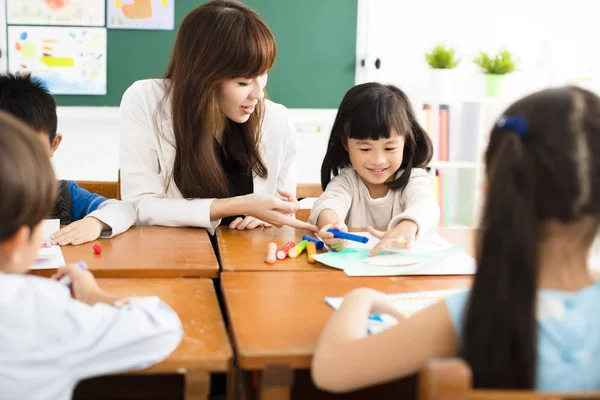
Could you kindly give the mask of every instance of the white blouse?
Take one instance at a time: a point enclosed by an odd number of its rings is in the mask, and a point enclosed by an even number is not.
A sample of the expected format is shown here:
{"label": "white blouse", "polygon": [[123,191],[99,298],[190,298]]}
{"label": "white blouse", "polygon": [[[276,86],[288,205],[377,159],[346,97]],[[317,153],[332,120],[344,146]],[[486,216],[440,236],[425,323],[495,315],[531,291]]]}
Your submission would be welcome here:
{"label": "white blouse", "polygon": [[[164,95],[164,80],[138,80],[124,93],[120,108],[120,157],[121,191],[123,200],[130,201],[136,210],[138,223],[145,225],[180,226],[190,226],[206,228],[212,235],[220,220],[210,220],[210,207],[213,199],[184,199],[174,183],[170,182],[175,154],[175,142],[170,114],[160,120],[158,130],[155,121],[155,112]],[[278,188],[295,193],[297,180],[296,154],[296,134],[294,124],[287,109],[283,106],[264,99],[265,110],[260,148],[262,158],[268,168],[268,178],[253,177],[254,193],[276,195]],[[167,103],[164,110],[170,110]]]}

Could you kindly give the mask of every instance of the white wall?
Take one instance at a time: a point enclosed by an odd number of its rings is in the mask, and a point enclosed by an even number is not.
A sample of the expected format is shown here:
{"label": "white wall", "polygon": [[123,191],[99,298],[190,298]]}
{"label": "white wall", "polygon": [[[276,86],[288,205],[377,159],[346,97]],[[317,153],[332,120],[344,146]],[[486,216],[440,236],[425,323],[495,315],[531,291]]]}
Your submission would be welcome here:
{"label": "white wall", "polygon": [[6,11],[6,6],[5,1],[0,1],[0,50],[1,54],[0,61],[0,72],[7,72],[7,47],[6,26],[6,17],[5,13]]}
{"label": "white wall", "polygon": [[[472,60],[481,50],[495,54],[500,49],[508,49],[517,60],[517,72],[507,76],[505,94],[512,100],[543,87],[573,83],[580,84],[594,90],[600,90],[600,52],[596,51],[600,44],[600,25],[596,21],[600,11],[600,2],[596,0],[505,0],[498,2],[475,0],[430,0],[410,1],[388,0],[359,0],[357,32],[357,64],[356,83],[375,81],[394,83],[406,92],[415,104],[420,100],[429,101],[432,81],[424,56],[435,44],[444,43],[453,47],[462,59],[457,69],[455,90],[457,99],[473,99],[483,96],[483,76]],[[375,69],[373,63],[379,57],[381,61],[381,69]],[[367,59],[365,67],[360,66],[361,59]]]}
{"label": "white wall", "polygon": [[[58,107],[59,132],[64,136],[62,144],[52,160],[58,179],[108,181],[116,181],[118,172],[119,124],[119,113],[117,107]],[[298,158],[299,182],[306,183],[318,183],[320,179],[320,168],[325,152],[330,130],[337,110],[291,109],[290,111],[296,122],[298,133]]]}

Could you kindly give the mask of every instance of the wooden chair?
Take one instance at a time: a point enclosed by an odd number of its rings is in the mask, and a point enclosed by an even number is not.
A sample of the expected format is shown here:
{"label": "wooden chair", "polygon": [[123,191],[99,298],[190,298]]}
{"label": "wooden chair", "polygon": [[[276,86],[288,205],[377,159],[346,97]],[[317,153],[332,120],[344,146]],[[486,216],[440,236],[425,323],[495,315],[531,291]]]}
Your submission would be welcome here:
{"label": "wooden chair", "polygon": [[448,359],[434,359],[429,361],[419,376],[418,395],[418,400],[552,400],[571,399],[575,400],[592,399],[600,399],[600,392],[572,393],[554,393],[530,391],[493,390],[477,389],[472,389],[472,372],[468,364],[460,358],[450,358]]}
{"label": "wooden chair", "polygon": [[[323,192],[320,184],[299,183],[297,187],[296,197],[300,200],[306,198],[318,198]],[[307,222],[310,215],[311,209],[309,208],[299,208],[295,214],[297,219],[302,221]]]}
{"label": "wooden chair", "polygon": [[120,199],[119,182],[99,181],[76,181],[77,185],[91,192],[110,199]]}

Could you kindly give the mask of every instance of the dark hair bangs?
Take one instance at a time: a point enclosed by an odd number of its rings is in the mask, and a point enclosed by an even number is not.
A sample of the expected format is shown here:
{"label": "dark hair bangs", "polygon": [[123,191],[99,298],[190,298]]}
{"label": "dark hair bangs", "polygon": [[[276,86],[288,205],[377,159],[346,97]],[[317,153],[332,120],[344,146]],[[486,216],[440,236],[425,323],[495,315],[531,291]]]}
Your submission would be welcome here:
{"label": "dark hair bangs", "polygon": [[396,101],[394,97],[388,96],[378,96],[373,99],[366,99],[355,107],[345,128],[346,139],[349,138],[360,140],[372,139],[370,140],[389,139],[393,130],[398,133],[397,134],[404,137],[408,136],[412,137],[411,132],[410,123],[403,106]]}

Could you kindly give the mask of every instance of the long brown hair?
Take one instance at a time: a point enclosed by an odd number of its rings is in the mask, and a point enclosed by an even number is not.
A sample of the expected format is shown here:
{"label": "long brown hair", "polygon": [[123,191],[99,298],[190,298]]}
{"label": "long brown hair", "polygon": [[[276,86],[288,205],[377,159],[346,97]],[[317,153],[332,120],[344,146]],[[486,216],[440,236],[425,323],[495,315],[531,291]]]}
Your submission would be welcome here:
{"label": "long brown hair", "polygon": [[582,246],[590,246],[597,231],[600,212],[600,157],[595,156],[600,153],[600,98],[589,91],[574,87],[565,87],[538,92],[516,102],[505,111],[504,116],[492,131],[486,155],[487,193],[477,245],[477,271],[465,314],[461,355],[472,367],[475,387],[491,388],[531,389],[536,386],[537,352],[536,296],[538,283],[538,248],[545,231],[542,226],[548,222],[576,223],[585,219],[593,222],[582,227]]}
{"label": "long brown hair", "polygon": [[22,122],[0,110],[0,242],[15,234],[20,227],[27,226],[32,230],[45,218],[49,217],[57,194],[55,176],[47,153],[36,138],[36,133]]}
{"label": "long brown hair", "polygon": [[218,161],[214,146],[215,137],[223,132],[223,143],[243,171],[250,171],[265,179],[268,171],[261,157],[259,148],[264,109],[264,102],[257,103],[254,112],[246,123],[239,124],[227,119],[218,106],[218,86],[224,80],[236,78],[256,78],[271,69],[275,61],[276,47],[274,36],[263,20],[250,8],[240,2],[229,0],[215,0],[200,6],[189,13],[181,23],[166,74],[166,92],[164,100],[169,99],[175,141],[176,153],[173,168],[173,180],[184,198],[229,197],[229,192],[224,172]]}

